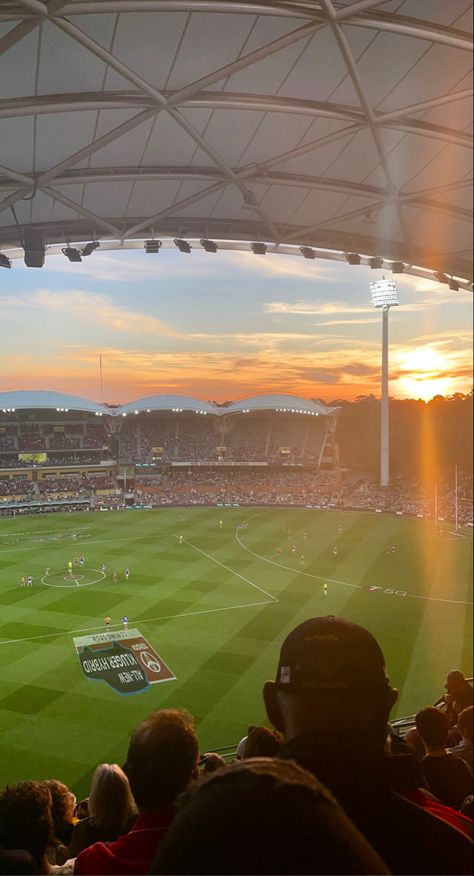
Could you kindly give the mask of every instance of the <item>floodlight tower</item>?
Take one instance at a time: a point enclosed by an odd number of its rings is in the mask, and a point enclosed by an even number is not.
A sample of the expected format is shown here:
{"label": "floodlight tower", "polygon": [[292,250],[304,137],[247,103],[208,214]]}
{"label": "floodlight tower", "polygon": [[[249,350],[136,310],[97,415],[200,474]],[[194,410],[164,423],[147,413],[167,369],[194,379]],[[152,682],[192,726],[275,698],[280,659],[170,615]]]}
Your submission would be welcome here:
{"label": "floodlight tower", "polygon": [[382,370],[381,393],[381,429],[380,482],[381,486],[387,486],[389,482],[389,408],[388,385],[388,322],[390,306],[399,306],[399,298],[396,284],[394,279],[383,279],[370,282],[370,288],[373,306],[382,310]]}

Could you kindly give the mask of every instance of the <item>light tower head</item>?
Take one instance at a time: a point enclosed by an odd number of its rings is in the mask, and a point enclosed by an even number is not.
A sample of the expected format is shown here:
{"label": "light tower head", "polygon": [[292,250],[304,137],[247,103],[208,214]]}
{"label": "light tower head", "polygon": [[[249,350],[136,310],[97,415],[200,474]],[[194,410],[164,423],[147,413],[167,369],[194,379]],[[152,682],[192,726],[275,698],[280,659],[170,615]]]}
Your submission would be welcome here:
{"label": "light tower head", "polygon": [[384,278],[370,282],[370,289],[373,306],[376,308],[386,308],[399,305],[399,299],[397,287],[395,281],[392,279],[386,279]]}

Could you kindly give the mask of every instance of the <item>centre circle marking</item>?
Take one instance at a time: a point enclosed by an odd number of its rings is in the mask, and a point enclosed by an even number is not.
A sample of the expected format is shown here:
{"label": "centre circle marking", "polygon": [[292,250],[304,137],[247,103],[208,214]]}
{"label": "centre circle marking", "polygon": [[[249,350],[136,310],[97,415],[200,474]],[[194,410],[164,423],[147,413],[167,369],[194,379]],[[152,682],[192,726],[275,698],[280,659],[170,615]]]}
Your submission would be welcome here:
{"label": "centre circle marking", "polygon": [[[48,576],[44,576],[40,579],[41,583],[48,587],[64,589],[70,589],[74,587],[85,587],[98,583],[106,578],[106,574],[102,570],[94,569],[88,569],[83,573],[70,575],[64,574],[63,570],[58,570],[50,572]],[[87,573],[97,573],[98,577],[81,583],[82,579],[86,577]],[[52,583],[51,578],[59,578],[61,581],[69,583]]]}

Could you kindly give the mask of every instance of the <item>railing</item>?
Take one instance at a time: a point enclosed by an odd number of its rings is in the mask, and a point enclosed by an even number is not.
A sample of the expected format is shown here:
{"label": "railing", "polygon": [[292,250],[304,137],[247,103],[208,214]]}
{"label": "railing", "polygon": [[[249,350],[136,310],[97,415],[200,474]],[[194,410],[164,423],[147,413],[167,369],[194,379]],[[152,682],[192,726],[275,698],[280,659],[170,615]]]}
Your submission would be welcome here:
{"label": "railing", "polygon": [[[391,728],[397,736],[398,736],[415,726],[415,721],[416,715],[411,715],[390,721]],[[444,694],[433,703],[433,705],[442,709],[447,705],[444,702]],[[470,677],[466,679],[471,685],[474,679]]]}

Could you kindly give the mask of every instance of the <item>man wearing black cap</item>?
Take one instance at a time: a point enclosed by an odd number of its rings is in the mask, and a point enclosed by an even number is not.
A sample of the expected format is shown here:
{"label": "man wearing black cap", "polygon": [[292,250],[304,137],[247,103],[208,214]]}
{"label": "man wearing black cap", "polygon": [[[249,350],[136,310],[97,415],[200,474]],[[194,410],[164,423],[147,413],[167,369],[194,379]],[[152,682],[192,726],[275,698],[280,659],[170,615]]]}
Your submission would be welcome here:
{"label": "man wearing black cap", "polygon": [[[382,652],[375,638],[365,629],[339,617],[312,618],[294,629],[283,643],[275,682],[267,682],[264,687],[264,698],[268,716],[273,725],[284,734],[286,742],[278,756],[293,759],[312,772],[330,789],[362,833],[366,836],[394,874],[463,874],[472,872],[472,843],[464,831],[469,831],[469,820],[464,822],[453,811],[429,801],[426,795],[418,790],[422,780],[414,759],[409,755],[387,755],[386,748],[388,718],[398,692],[390,685]],[[437,818],[427,810],[437,808]]]}

